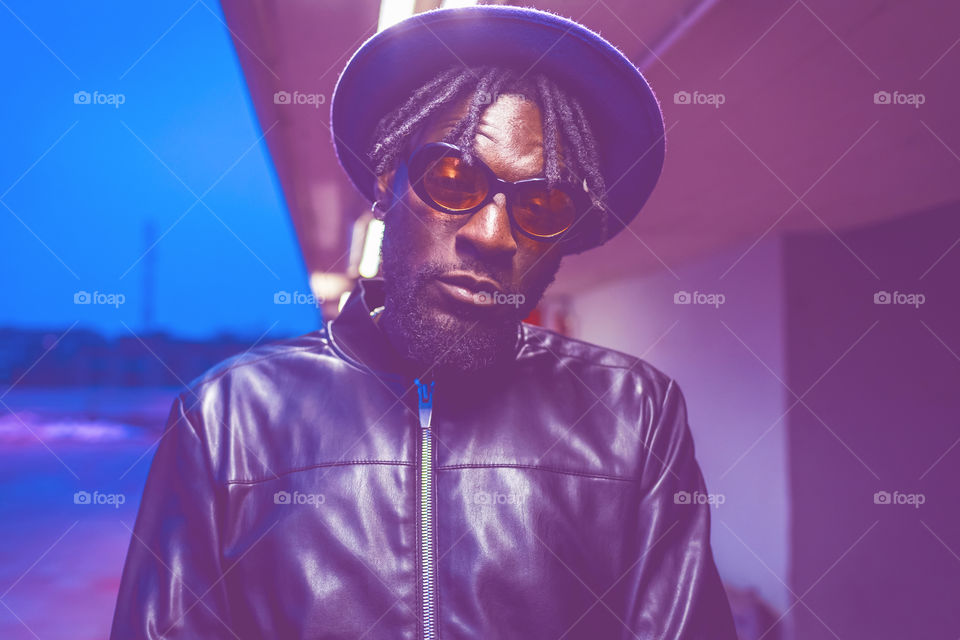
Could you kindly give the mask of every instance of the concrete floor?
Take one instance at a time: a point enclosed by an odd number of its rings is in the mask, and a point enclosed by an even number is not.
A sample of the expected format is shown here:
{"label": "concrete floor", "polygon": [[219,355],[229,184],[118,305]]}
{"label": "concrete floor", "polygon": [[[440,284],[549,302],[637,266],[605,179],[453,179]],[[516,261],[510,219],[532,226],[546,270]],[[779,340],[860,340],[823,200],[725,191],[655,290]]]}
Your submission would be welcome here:
{"label": "concrete floor", "polygon": [[[163,389],[31,389],[13,391],[2,399],[10,410],[0,405],[0,637],[6,640],[39,639],[102,640],[108,636],[121,572],[146,475],[175,390]],[[88,503],[74,501],[77,492],[88,492],[92,498]]]}

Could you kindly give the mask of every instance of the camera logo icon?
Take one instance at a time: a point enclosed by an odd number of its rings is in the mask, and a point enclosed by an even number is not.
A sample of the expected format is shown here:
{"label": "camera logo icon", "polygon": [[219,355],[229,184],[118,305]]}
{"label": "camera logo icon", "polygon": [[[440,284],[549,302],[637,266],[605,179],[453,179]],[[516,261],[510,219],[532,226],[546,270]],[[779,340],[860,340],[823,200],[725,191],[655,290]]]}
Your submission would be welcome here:
{"label": "camera logo icon", "polygon": [[474,295],[475,303],[483,305],[489,305],[493,303],[493,299],[490,293],[486,292],[479,292]]}
{"label": "camera logo icon", "polygon": [[274,493],[273,499],[275,504],[291,504],[291,496],[289,492],[280,490]]}
{"label": "camera logo icon", "polygon": [[89,292],[83,291],[79,291],[74,294],[73,301],[74,299],[74,304],[91,304],[91,296]]}
{"label": "camera logo icon", "polygon": [[891,504],[891,494],[886,491],[879,491],[874,494],[873,498],[874,504]]}
{"label": "camera logo icon", "polygon": [[690,304],[692,300],[690,293],[685,291],[679,291],[674,294],[674,304]]}
{"label": "camera logo icon", "polygon": [[891,104],[891,100],[892,96],[889,92],[880,90],[874,93],[873,98],[874,104],[883,105]]}
{"label": "camera logo icon", "polygon": [[274,294],[274,304],[290,304],[292,299],[290,293],[285,291],[279,291]]}
{"label": "camera logo icon", "polygon": [[686,91],[679,91],[675,92],[673,97],[674,103],[680,105],[691,104],[691,94]]}
{"label": "camera logo icon", "polygon": [[879,291],[875,292],[873,298],[874,304],[891,304],[892,300],[890,292],[885,291]]}
{"label": "camera logo icon", "polygon": [[674,503],[680,505],[684,505],[691,504],[691,493],[684,491],[679,491],[674,494]]}
{"label": "camera logo icon", "polygon": [[74,504],[91,504],[91,494],[86,491],[78,491],[73,494],[73,500]]}
{"label": "camera logo icon", "polygon": [[289,92],[280,90],[274,93],[273,100],[275,104],[282,105],[286,105],[291,103],[291,95]]}
{"label": "camera logo icon", "polygon": [[91,94],[86,91],[77,91],[73,96],[74,104],[91,104]]}

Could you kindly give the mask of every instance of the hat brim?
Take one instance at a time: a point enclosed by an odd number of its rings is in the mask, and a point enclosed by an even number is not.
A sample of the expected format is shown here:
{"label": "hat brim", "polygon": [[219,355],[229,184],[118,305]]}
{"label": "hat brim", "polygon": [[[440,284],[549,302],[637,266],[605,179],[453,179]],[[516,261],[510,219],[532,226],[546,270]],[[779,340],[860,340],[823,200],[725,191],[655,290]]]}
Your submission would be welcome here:
{"label": "hat brim", "polygon": [[[417,88],[450,66],[507,65],[547,75],[580,101],[597,142],[601,171],[607,186],[608,240],[630,224],[651,194],[661,172],[665,150],[663,118],[658,100],[640,71],[617,48],[583,25],[551,13],[523,7],[481,5],[452,9],[437,9],[412,16],[371,37],[353,54],[337,82],[331,104],[331,132],[338,161],[359,191],[373,202],[376,174],[368,156],[373,132],[382,117],[406,99]],[[576,251],[596,246],[597,241]]]}

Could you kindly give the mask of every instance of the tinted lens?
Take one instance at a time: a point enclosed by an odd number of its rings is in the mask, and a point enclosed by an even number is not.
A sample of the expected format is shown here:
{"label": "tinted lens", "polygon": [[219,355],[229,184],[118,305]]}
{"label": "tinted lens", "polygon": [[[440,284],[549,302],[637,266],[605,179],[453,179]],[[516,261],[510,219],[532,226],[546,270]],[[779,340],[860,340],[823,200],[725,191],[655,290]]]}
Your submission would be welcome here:
{"label": "tinted lens", "polygon": [[562,189],[548,189],[544,183],[521,185],[517,192],[514,204],[514,216],[519,226],[532,235],[546,237],[554,236],[568,229],[576,219],[576,207],[572,198]]}
{"label": "tinted lens", "polygon": [[455,211],[465,211],[477,206],[484,200],[487,192],[487,181],[485,173],[477,167],[468,165],[456,156],[445,156],[428,162],[422,177],[422,189],[434,202],[442,207]]}

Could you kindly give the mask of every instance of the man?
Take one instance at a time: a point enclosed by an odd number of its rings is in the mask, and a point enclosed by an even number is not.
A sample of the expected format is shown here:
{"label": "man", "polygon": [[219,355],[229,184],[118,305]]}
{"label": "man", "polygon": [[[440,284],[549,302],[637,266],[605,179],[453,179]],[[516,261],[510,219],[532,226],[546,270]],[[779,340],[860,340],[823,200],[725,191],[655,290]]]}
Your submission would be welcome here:
{"label": "man", "polygon": [[521,323],[554,277],[563,255],[597,247],[623,228],[642,206],[658,177],[663,157],[663,127],[658,104],[638,71],[610,45],[577,23],[529,9],[484,6],[424,13],[376,35],[353,56],[339,81],[332,105],[332,132],[342,165],[384,220],[383,279],[361,281],[339,316],[319,331],[237,357],[206,373],[177,398],[153,463],[129,551],[114,622],[113,638],[553,638],[734,639],[733,622],[709,546],[709,508],[685,498],[704,489],[678,385],[646,362]]}

